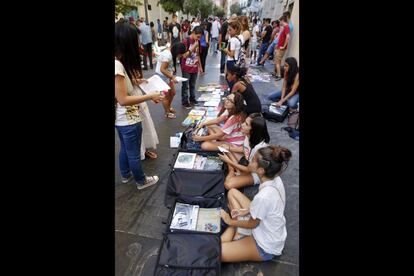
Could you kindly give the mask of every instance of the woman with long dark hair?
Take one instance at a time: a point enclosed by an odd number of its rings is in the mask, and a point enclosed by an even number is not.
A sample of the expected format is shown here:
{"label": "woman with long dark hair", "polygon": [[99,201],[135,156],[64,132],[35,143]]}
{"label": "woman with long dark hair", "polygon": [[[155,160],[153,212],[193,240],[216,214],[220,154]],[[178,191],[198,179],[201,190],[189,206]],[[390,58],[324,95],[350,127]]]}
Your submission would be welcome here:
{"label": "woman with long dark hair", "polygon": [[158,176],[145,176],[142,167],[140,158],[141,152],[142,126],[142,119],[139,112],[139,104],[149,100],[152,100],[157,103],[163,99],[159,92],[155,91],[146,95],[140,95],[138,85],[146,80],[142,79],[141,62],[139,54],[139,41],[138,30],[136,26],[124,20],[120,20],[115,25],[115,97],[116,101],[115,114],[115,126],[118,132],[120,143],[119,164],[122,177],[122,183],[127,183],[134,178],[138,189],[142,189],[158,183]]}
{"label": "woman with long dark hair", "polygon": [[242,132],[246,137],[243,144],[243,147],[236,147],[229,145],[221,146],[230,152],[219,155],[222,160],[228,164],[229,171],[224,183],[225,189],[238,188],[236,189],[246,186],[260,184],[260,180],[256,173],[252,173],[248,170],[247,166],[251,161],[258,149],[268,146],[270,139],[265,118],[263,118],[261,113],[253,113],[248,116],[242,126]]}
{"label": "woman with long dark hair", "polygon": [[296,59],[293,57],[289,57],[285,59],[284,68],[284,76],[283,85],[281,90],[273,93],[268,96],[268,99],[273,102],[277,102],[276,105],[280,107],[282,105],[287,102],[287,105],[292,109],[296,109],[298,105],[299,99],[299,68]]}
{"label": "woman with long dark hair", "polygon": [[[199,127],[208,126],[208,136],[201,136],[197,135],[193,136],[193,141],[202,141],[201,148],[206,151],[217,151],[219,146],[226,144],[230,144],[234,146],[241,147],[245,138],[244,134],[241,131],[241,125],[244,121],[245,117],[243,110],[244,110],[243,96],[239,93],[232,93],[225,98],[224,107],[225,105],[226,110],[223,114],[215,119],[204,122],[199,125]],[[218,126],[221,122],[225,122],[222,128]]]}
{"label": "woman with long dark hair", "polygon": [[203,30],[203,34],[200,39],[201,52],[200,56],[200,60],[203,71],[201,74],[202,75],[206,74],[205,73],[205,68],[206,60],[208,52],[209,44],[209,33],[207,30],[207,23],[205,22],[203,22],[201,26],[202,26]]}
{"label": "woman with long dark hair", "polygon": [[173,73],[176,71],[176,62],[177,58],[181,58],[186,51],[186,47],[183,43],[179,42],[167,48],[161,52],[157,58],[157,63],[155,73],[169,85],[170,89],[165,96],[165,98],[163,101],[163,105],[165,112],[165,118],[173,119],[177,117],[175,115],[176,111],[171,105],[176,92],[174,83],[178,83]]}
{"label": "woman with long dark hair", "polygon": [[242,95],[246,103],[246,107],[245,111],[246,115],[253,113],[261,113],[261,103],[259,98],[255,91],[253,86],[249,79],[245,77],[247,72],[247,68],[243,67],[235,66],[231,68],[228,68],[227,74],[227,78],[229,81],[234,83],[232,90],[232,92],[240,92]]}

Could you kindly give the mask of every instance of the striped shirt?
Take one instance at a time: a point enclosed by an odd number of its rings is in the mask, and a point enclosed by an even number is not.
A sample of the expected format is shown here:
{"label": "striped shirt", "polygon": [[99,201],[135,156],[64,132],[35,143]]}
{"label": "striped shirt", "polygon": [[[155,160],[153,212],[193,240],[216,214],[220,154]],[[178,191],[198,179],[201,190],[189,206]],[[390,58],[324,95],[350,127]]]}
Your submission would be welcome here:
{"label": "striped shirt", "polygon": [[[239,115],[232,115],[231,117],[227,119],[224,125],[221,129],[226,135],[224,136],[223,141],[230,143],[233,145],[238,146],[242,146],[245,138],[245,136],[241,131],[242,117]],[[224,114],[226,113],[223,113],[222,117],[227,117],[229,116]]]}

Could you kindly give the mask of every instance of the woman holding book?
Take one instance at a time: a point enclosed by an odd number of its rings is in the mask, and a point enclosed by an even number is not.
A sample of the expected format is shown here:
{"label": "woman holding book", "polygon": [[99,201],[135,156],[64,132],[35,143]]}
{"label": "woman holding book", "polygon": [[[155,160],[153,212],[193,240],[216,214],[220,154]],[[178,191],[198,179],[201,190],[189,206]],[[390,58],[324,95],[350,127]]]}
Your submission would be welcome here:
{"label": "woman holding book", "polygon": [[[230,215],[222,209],[221,216],[225,223],[229,225],[221,237],[222,253],[221,258],[223,262],[260,261],[268,261],[281,255],[283,250],[287,234],[286,229],[286,220],[284,216],[285,202],[285,190],[280,175],[285,170],[292,155],[289,149],[278,146],[269,146],[259,149],[254,156],[249,166],[250,171],[256,172],[260,179],[261,183],[259,187],[259,191],[254,197],[252,201],[237,189],[233,189],[229,190],[228,195],[229,209],[232,211]],[[247,236],[239,234],[238,228],[252,229],[252,234]],[[248,217],[248,220],[242,220],[238,217]]]}
{"label": "woman holding book", "polygon": [[258,175],[254,172],[250,172],[247,166],[252,160],[255,154],[260,148],[267,147],[270,140],[265,118],[262,117],[261,113],[253,113],[248,116],[242,126],[242,133],[246,136],[242,147],[236,147],[229,145],[222,145],[223,148],[229,151],[229,153],[219,154],[220,159],[228,164],[228,174],[225,180],[224,185],[227,190],[234,188],[238,189],[245,186],[261,184]]}
{"label": "woman holding book", "polygon": [[119,163],[122,179],[122,183],[127,183],[134,178],[138,189],[142,189],[158,183],[158,176],[146,176],[143,171],[140,156],[142,133],[142,118],[139,112],[139,104],[152,99],[156,103],[164,99],[159,92],[155,91],[146,95],[139,95],[137,84],[143,83],[141,67],[141,60],[139,54],[139,45],[138,30],[136,26],[124,20],[120,20],[115,25],[115,122],[115,126],[119,135],[120,144]]}
{"label": "woman holding book", "polygon": [[[199,129],[205,126],[208,126],[208,136],[193,135],[193,141],[202,141],[201,148],[206,151],[217,151],[219,146],[224,144],[239,147],[241,147],[245,138],[243,133],[241,131],[241,125],[245,118],[243,111],[245,109],[243,97],[240,93],[233,93],[225,98],[224,107],[226,109],[223,114],[215,119],[204,122],[199,125]],[[222,128],[218,126],[221,122],[225,122]]]}
{"label": "woman holding book", "polygon": [[184,44],[182,43],[177,43],[171,46],[162,51],[157,58],[157,63],[155,73],[169,85],[170,89],[165,95],[165,99],[163,101],[163,105],[165,112],[165,118],[173,119],[176,118],[175,114],[177,110],[171,107],[172,102],[176,92],[174,84],[178,82],[173,74],[176,70],[176,62],[177,58],[185,57],[189,55]]}

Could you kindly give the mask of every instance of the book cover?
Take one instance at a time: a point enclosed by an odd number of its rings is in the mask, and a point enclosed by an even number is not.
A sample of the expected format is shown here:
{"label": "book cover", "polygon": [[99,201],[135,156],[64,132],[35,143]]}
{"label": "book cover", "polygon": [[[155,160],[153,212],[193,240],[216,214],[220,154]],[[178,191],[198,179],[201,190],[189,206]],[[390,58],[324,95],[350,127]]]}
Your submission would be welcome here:
{"label": "book cover", "polygon": [[192,153],[180,152],[178,155],[178,156],[174,165],[174,168],[193,169],[197,153]]}
{"label": "book cover", "polygon": [[180,203],[176,203],[172,220],[170,226],[171,229],[188,230],[196,230],[197,223],[199,210],[199,206],[197,205],[193,205]]}

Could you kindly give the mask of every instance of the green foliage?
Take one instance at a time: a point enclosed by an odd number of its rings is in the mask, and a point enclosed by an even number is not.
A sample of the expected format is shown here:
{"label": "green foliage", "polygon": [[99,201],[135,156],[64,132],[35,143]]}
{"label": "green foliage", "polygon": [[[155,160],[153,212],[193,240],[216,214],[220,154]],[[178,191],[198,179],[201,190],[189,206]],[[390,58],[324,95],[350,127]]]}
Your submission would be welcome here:
{"label": "green foliage", "polygon": [[242,10],[239,4],[240,3],[235,3],[230,6],[230,10],[231,14],[235,14],[240,15],[242,14]]}
{"label": "green foliage", "polygon": [[158,4],[161,4],[164,10],[170,13],[172,13],[183,10],[184,0],[159,0]]}
{"label": "green foliage", "polygon": [[224,17],[225,13],[224,9],[221,7],[214,5],[212,14],[215,16],[219,17],[220,18]]}
{"label": "green foliage", "polygon": [[119,13],[125,14],[128,13],[133,10],[137,10],[137,6],[143,4],[139,1],[135,0],[115,0],[115,13],[116,15]]}

